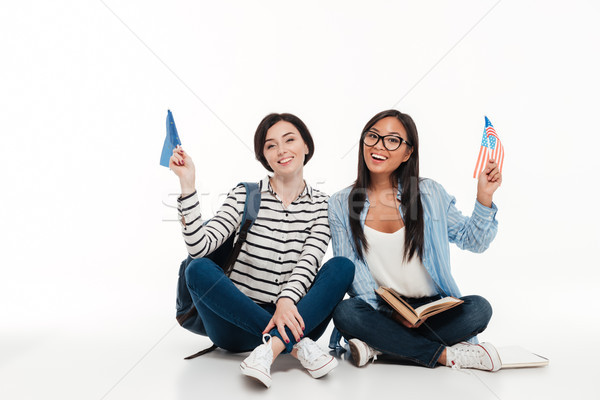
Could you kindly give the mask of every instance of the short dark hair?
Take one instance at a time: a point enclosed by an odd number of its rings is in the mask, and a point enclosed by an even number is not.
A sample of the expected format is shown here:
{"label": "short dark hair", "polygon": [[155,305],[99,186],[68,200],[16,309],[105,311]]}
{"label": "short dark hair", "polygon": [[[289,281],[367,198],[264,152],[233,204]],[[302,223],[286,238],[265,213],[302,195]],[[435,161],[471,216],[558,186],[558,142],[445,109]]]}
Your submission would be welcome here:
{"label": "short dark hair", "polygon": [[291,123],[299,132],[308,149],[308,154],[306,154],[304,161],[305,166],[314,154],[314,144],[313,139],[308,129],[302,120],[293,114],[285,113],[271,113],[263,118],[257,128],[254,138],[254,149],[256,158],[268,171],[273,172],[266,159],[264,156],[264,147],[266,140],[267,131],[278,122],[283,121]]}

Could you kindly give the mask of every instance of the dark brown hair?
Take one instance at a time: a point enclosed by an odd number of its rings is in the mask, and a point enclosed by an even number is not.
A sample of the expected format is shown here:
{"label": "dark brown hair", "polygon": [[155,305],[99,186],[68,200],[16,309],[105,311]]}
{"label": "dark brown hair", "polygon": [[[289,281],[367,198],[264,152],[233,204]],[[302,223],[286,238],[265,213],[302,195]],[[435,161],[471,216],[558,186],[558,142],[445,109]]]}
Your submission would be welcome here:
{"label": "dark brown hair", "polygon": [[412,152],[408,161],[402,163],[390,176],[392,187],[396,189],[399,183],[401,187],[401,206],[403,211],[405,228],[404,251],[404,259],[409,260],[416,254],[422,261],[424,242],[424,232],[423,209],[420,197],[419,184],[419,171],[418,134],[413,119],[408,115],[392,109],[380,112],[368,121],[361,134],[359,145],[358,172],[357,178],[352,188],[348,199],[350,226],[355,247],[360,259],[364,260],[364,255],[368,249],[368,244],[362,227],[360,223],[360,215],[365,203],[367,190],[371,185],[370,172],[366,165],[362,140],[363,135],[372,128],[375,123],[384,118],[389,117],[397,118],[403,125],[407,133],[407,140],[412,146]]}
{"label": "dark brown hair", "polygon": [[272,113],[263,118],[263,119],[258,126],[254,138],[254,149],[256,158],[268,171],[273,172],[266,159],[264,156],[264,148],[267,132],[276,122],[284,121],[288,122],[295,126],[308,148],[308,154],[306,154],[304,161],[304,166],[310,160],[314,153],[314,143],[310,133],[303,121],[293,114],[285,113],[278,114],[276,113]]}

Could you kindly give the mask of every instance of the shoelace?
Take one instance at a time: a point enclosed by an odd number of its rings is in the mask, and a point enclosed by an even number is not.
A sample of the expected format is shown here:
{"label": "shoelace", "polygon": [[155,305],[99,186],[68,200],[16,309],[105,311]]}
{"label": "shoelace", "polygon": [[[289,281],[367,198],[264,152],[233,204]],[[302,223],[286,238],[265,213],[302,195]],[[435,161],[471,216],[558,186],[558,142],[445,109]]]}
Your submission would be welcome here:
{"label": "shoelace", "polygon": [[300,349],[303,355],[303,358],[312,363],[318,359],[323,353],[323,352],[317,344],[312,341],[305,340]]}
{"label": "shoelace", "polygon": [[267,344],[267,342],[271,340],[271,335],[269,334],[264,334],[262,338],[263,344]]}
{"label": "shoelace", "polygon": [[452,369],[461,369],[461,365],[468,365],[475,360],[475,364],[480,367],[485,368],[485,366],[481,360],[482,354],[479,353],[477,346],[470,346],[453,350],[454,358],[452,361]]}
{"label": "shoelace", "polygon": [[371,363],[373,363],[377,360],[378,354],[378,352],[369,346],[367,344],[368,358],[369,359],[371,359]]}
{"label": "shoelace", "polygon": [[272,360],[273,355],[271,347],[269,343],[268,343],[272,337],[268,334],[264,334],[262,340],[264,345],[257,347],[253,353],[256,361],[260,361],[265,367],[270,367]]}

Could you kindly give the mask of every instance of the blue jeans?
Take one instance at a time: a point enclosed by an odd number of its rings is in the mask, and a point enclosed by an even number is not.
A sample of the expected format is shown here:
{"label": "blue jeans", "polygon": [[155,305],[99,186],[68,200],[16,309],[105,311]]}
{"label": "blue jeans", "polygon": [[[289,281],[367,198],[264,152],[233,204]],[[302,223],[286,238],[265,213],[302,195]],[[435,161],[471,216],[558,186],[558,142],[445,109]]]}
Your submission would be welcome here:
{"label": "blue jeans", "polygon": [[[208,336],[215,345],[233,352],[245,352],[253,349],[262,343],[262,333],[275,311],[275,304],[258,304],[242,293],[224,273],[222,269],[210,259],[200,258],[190,262],[185,271],[188,288],[204,327],[199,333]],[[331,319],[334,308],[342,299],[354,278],[354,264],[342,256],[331,259],[320,268],[310,289],[296,305],[305,325],[304,335],[316,341],[322,335]],[[269,332],[271,336],[280,338],[285,345],[284,353],[289,353],[296,342],[290,330],[286,326],[286,333],[290,341],[286,345],[276,327]]]}
{"label": "blue jeans", "polygon": [[[450,346],[473,337],[485,330],[492,314],[492,308],[488,301],[480,296],[466,296],[461,298],[465,302],[454,308],[428,318],[419,328],[408,328],[397,322],[391,318],[391,310],[386,304],[380,312],[358,298],[352,298],[342,301],[336,308],[333,315],[335,326],[346,339],[356,338],[367,343],[371,347],[381,352],[386,358],[410,361],[428,367],[434,367],[445,347]],[[438,299],[440,296],[418,299],[406,299],[413,308]]]}

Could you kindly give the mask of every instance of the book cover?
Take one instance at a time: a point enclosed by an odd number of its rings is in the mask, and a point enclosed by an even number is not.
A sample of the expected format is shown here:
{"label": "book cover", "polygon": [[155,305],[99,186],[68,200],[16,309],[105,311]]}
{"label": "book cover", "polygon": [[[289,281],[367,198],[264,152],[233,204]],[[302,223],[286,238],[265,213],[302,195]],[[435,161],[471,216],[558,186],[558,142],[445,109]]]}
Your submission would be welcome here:
{"label": "book cover", "polygon": [[549,364],[549,359],[529,351],[519,346],[506,346],[497,348],[502,364],[502,369],[515,368],[541,367]]}

